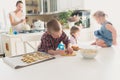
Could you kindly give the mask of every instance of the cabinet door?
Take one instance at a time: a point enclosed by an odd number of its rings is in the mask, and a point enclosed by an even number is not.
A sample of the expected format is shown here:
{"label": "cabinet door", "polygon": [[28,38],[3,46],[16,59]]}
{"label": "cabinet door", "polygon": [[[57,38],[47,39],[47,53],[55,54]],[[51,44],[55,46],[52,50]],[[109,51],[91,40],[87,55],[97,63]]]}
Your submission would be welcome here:
{"label": "cabinet door", "polygon": [[[20,55],[20,54],[25,54],[25,49],[26,49],[26,53],[31,53],[31,52],[34,52],[36,48],[38,47],[39,44],[40,44],[40,41],[29,41],[29,44],[32,45],[30,46],[26,42],[24,46],[24,42],[21,40],[21,38],[12,38],[10,42],[11,45],[10,45],[10,51],[12,52],[10,54],[11,56]],[[35,49],[32,49],[35,48]],[[33,46],[31,47],[31,46]],[[33,47],[33,48],[32,47]]]}
{"label": "cabinet door", "polygon": [[84,7],[84,1],[82,0],[71,0],[71,6],[69,7],[73,8],[78,9],[83,9]]}
{"label": "cabinet door", "polygon": [[[24,42],[22,41],[21,38],[12,38],[10,42],[12,44],[10,46],[11,48],[10,48],[11,53],[10,54],[11,56],[20,55],[20,54],[25,54],[25,49],[26,49],[26,53],[31,53],[31,52],[34,52],[36,48],[37,49],[38,45],[40,44],[40,41],[29,41],[29,43],[30,45],[27,44],[26,42],[24,46]],[[33,48],[35,48],[34,50]],[[30,46],[30,45],[32,45]],[[31,46],[33,46],[31,47]],[[33,47],[33,48],[32,47]]]}
{"label": "cabinet door", "polygon": [[11,54],[10,52],[11,56],[13,56],[23,54],[24,54],[24,49],[23,42],[22,42],[20,37],[13,37],[15,38],[10,38],[10,48]]}
{"label": "cabinet door", "polygon": [[59,11],[65,10],[76,9],[83,9],[84,5],[83,3],[85,2],[82,0],[57,0],[57,6]]}
{"label": "cabinet door", "polygon": [[57,10],[57,0],[49,0],[50,2],[50,12],[58,11]]}
{"label": "cabinet door", "polygon": [[57,11],[57,1],[59,0],[43,0],[43,11],[44,13],[48,12],[52,12]]}
{"label": "cabinet door", "polygon": [[2,36],[2,41],[3,49],[3,53],[5,53],[5,56],[10,56],[11,54],[11,49],[10,45],[11,47],[10,40],[8,37],[4,36]]}
{"label": "cabinet door", "polygon": [[[31,53],[31,52],[35,52],[36,49],[37,49],[38,46],[37,46],[37,42],[36,41],[31,41],[29,42],[30,45],[27,44],[25,44],[25,47],[26,47],[26,53]],[[32,45],[30,46],[30,45]],[[31,46],[33,46],[31,47]],[[33,48],[32,48],[33,47]],[[33,49],[34,48],[34,49]]]}
{"label": "cabinet door", "polygon": [[25,0],[26,10],[26,15],[30,16],[33,15],[31,16],[35,15],[38,15],[42,12],[41,1],[42,0]]}
{"label": "cabinet door", "polygon": [[57,1],[58,11],[60,11],[65,10],[69,8],[68,4],[69,6],[69,2],[71,2],[71,0],[57,0],[58,2]]}

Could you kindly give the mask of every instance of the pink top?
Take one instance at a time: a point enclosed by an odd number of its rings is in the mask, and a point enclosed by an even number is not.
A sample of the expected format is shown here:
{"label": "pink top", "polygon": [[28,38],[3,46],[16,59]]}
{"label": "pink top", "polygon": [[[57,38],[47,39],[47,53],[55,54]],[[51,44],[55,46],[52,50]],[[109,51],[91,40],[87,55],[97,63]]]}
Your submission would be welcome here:
{"label": "pink top", "polygon": [[76,45],[77,44],[77,40],[74,36],[70,36],[70,41],[72,45]]}

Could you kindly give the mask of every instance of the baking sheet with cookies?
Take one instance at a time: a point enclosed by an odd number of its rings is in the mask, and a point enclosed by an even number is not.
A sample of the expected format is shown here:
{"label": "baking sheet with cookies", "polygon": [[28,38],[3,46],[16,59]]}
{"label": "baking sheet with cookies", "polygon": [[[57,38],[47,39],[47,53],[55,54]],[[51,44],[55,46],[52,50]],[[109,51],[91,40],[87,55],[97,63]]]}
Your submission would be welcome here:
{"label": "baking sheet with cookies", "polygon": [[42,62],[50,60],[55,59],[55,57],[46,53],[42,52],[32,52],[34,53],[29,53],[21,55],[11,57],[7,57],[3,58],[3,61],[7,64],[13,68],[17,69],[20,68],[28,66]]}

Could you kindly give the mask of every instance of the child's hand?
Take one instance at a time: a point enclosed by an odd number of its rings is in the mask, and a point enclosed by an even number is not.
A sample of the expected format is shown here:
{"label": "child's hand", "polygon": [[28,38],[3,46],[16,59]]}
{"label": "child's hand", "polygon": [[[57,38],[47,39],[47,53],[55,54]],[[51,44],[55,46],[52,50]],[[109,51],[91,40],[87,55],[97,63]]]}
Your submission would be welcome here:
{"label": "child's hand", "polygon": [[65,50],[48,50],[48,53],[52,55],[54,55],[61,54],[59,55],[65,54]]}
{"label": "child's hand", "polygon": [[63,55],[61,54],[66,54],[66,51],[64,50],[57,50],[58,54]]}
{"label": "child's hand", "polygon": [[72,54],[73,53],[73,49],[70,47],[68,47],[66,51],[67,51],[68,54]]}
{"label": "child's hand", "polygon": [[117,42],[115,41],[113,41],[113,45],[117,45]]}
{"label": "child's hand", "polygon": [[96,45],[96,42],[92,42],[94,43],[91,43],[91,45]]}

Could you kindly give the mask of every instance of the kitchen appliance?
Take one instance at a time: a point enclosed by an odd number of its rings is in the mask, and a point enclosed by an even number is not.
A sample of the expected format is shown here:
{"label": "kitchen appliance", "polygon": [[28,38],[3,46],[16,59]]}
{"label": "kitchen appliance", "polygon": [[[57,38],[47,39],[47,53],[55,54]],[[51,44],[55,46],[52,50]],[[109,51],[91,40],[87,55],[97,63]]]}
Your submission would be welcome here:
{"label": "kitchen appliance", "polygon": [[35,29],[39,30],[43,30],[44,28],[44,22],[39,20],[35,21],[37,22],[34,22]]}

